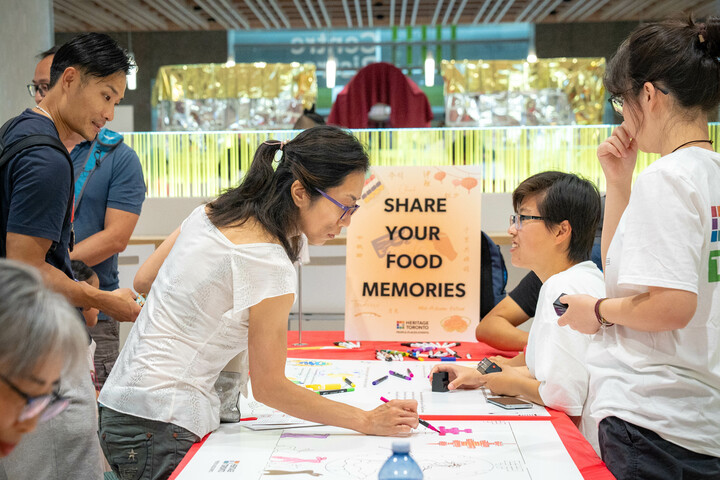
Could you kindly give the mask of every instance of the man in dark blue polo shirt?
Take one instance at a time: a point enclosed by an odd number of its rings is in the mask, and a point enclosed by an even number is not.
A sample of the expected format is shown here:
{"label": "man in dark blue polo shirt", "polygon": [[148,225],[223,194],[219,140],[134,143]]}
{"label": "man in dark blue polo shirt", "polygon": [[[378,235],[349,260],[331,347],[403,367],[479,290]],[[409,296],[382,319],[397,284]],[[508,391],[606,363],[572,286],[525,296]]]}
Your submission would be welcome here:
{"label": "man in dark blue polo shirt", "polygon": [[[73,280],[70,264],[71,229],[70,218],[66,214],[71,187],[72,167],[63,152],[50,147],[39,146],[23,150],[0,169],[0,231],[2,254],[37,268],[48,286],[64,295],[73,304],[80,307],[98,308],[121,321],[134,321],[139,311],[132,292],[126,289],[105,292]],[[88,140],[94,139],[107,121],[113,118],[115,105],[122,99],[131,62],[126,53],[106,34],[80,34],[59,49],[52,64],[49,90],[37,108],[24,112],[14,119],[4,138],[5,145],[31,134],[51,135],[63,142],[76,133]],[[102,459],[96,435],[94,390],[87,370],[67,372],[62,378],[60,394],[70,399],[70,406],[50,422],[40,425],[36,431],[27,435],[12,453],[0,461],[0,478],[32,478],[55,479],[78,478],[102,478]]]}
{"label": "man in dark blue polo shirt", "polygon": [[[146,190],[140,161],[134,150],[124,143],[122,135],[104,128],[91,143],[78,134],[74,134],[64,141],[73,161],[75,185],[75,215],[74,226],[76,245],[70,255],[71,260],[80,260],[92,267],[98,277],[101,291],[113,291],[119,287],[118,273],[118,254],[126,248],[139,217]],[[104,312],[99,312],[97,325],[88,328],[97,346],[94,357],[97,390],[101,389],[119,354],[119,323]],[[33,79],[31,92],[39,105],[47,92],[41,86],[49,84],[51,64],[58,47],[56,46],[40,54]]]}

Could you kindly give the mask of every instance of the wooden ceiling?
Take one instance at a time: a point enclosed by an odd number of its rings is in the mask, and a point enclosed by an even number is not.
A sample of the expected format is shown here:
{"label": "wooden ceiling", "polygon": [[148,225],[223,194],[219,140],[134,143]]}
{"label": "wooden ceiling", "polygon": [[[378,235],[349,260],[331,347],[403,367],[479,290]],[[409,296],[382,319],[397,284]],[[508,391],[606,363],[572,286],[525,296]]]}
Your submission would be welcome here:
{"label": "wooden ceiling", "polygon": [[718,0],[439,0],[435,1],[427,0],[53,0],[55,32],[102,31],[164,31],[276,29],[333,29],[426,25],[474,25],[506,22],[559,23],[655,20],[680,11],[693,12],[697,18],[718,14]]}

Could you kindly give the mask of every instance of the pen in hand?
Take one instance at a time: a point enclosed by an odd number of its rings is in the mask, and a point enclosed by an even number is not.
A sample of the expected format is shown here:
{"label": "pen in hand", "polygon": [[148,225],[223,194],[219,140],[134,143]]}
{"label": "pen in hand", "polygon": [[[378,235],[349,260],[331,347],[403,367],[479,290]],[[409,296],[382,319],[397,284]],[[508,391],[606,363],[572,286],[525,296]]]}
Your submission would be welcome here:
{"label": "pen in hand", "polygon": [[[438,433],[440,433],[440,431],[426,421],[420,418],[418,418],[419,423],[427,428],[432,430]],[[380,398],[383,402],[387,403],[390,401],[384,397],[381,396]]]}

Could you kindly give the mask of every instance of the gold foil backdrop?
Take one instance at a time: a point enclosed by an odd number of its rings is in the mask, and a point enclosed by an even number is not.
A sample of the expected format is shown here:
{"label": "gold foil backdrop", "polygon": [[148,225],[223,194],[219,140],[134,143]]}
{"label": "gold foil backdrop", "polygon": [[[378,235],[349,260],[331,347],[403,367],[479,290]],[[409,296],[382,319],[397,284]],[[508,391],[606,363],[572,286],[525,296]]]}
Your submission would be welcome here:
{"label": "gold foil backdrop", "polygon": [[203,131],[269,129],[289,129],[302,114],[304,108],[310,108],[317,100],[317,87],[314,64],[254,63],[249,64],[205,64],[164,66],[159,69],[153,91],[152,104],[157,107],[158,118],[156,126],[157,131]]}
{"label": "gold foil backdrop", "polygon": [[[417,165],[481,165],[484,173],[481,184],[483,192],[512,192],[519,183],[532,174],[548,170],[556,170],[578,173],[594,182],[601,190],[605,189],[604,177],[596,157],[597,146],[609,136],[614,126],[610,125],[593,126],[523,127],[454,129],[406,129],[354,130],[354,134],[367,148],[372,165],[388,166]],[[217,195],[227,188],[237,185],[249,167],[257,146],[267,139],[290,140],[299,132],[293,131],[245,131],[240,132],[132,133],[125,134],[125,142],[137,152],[144,170],[148,197],[207,197]],[[648,166],[658,156],[641,153],[638,157],[636,174]],[[708,130],[716,146],[720,141],[720,128],[714,122]]]}
{"label": "gold foil backdrop", "polygon": [[486,126],[546,125],[576,124],[581,125],[601,125],[604,106],[604,89],[602,81],[605,70],[605,58],[555,58],[551,59],[539,59],[533,63],[521,60],[484,60],[442,61],[441,71],[444,81],[446,125],[455,127]]}

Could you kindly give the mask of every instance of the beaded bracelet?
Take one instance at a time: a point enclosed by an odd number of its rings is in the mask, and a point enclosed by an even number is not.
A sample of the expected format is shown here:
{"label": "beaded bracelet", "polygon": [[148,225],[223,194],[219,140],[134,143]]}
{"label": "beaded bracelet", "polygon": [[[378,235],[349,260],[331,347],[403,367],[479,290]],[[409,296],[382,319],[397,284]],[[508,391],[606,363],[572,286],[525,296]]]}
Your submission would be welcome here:
{"label": "beaded bracelet", "polygon": [[601,298],[597,300],[594,309],[596,317],[596,318],[601,327],[605,328],[614,325],[614,323],[612,323],[606,320],[601,316],[600,311],[600,304],[604,301],[608,299],[606,298]]}

